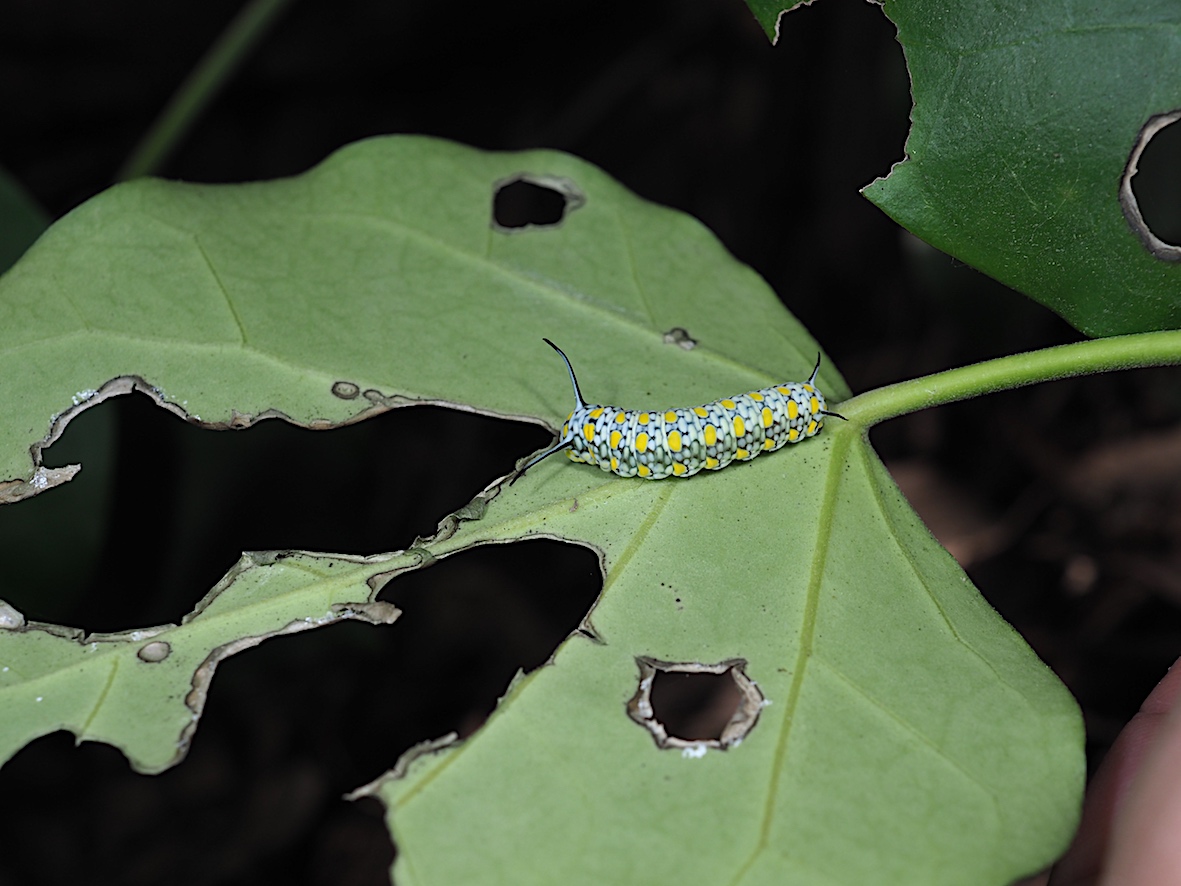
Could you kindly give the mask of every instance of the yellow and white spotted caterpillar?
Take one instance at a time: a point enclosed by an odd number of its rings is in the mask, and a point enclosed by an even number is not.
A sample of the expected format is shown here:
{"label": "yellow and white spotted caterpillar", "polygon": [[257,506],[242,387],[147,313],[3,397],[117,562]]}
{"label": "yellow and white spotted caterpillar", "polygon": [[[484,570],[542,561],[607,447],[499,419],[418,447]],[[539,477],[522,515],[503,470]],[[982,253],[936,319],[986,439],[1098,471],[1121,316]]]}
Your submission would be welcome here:
{"label": "yellow and white spotted caterpillar", "polygon": [[815,435],[822,429],[824,416],[844,417],[825,410],[825,398],[814,384],[820,364],[820,356],[808,381],[785,383],[719,400],[699,407],[674,409],[663,412],[631,411],[585,402],[569,359],[552,341],[543,339],[561,356],[568,370],[577,402],[555,445],[529,460],[515,475],[513,482],[540,461],[565,448],[571,461],[594,465],[621,476],[656,480],[672,477],[690,477],[702,470],[721,470],[734,461],[745,461]]}

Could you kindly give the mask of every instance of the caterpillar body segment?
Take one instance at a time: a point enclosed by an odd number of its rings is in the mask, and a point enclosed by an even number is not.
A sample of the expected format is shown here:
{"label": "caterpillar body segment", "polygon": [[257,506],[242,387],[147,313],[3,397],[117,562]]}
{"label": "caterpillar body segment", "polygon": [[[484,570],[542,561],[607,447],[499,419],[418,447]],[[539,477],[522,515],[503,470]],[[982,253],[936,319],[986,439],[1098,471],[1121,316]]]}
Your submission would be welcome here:
{"label": "caterpillar body segment", "polygon": [[570,360],[553,342],[543,339],[559,354],[567,366],[577,403],[563,426],[558,442],[530,460],[518,471],[512,482],[541,460],[565,448],[571,461],[594,465],[621,476],[657,480],[672,477],[688,478],[704,470],[720,470],[735,461],[745,461],[815,435],[822,429],[825,415],[841,416],[825,410],[825,399],[814,383],[820,364],[819,356],[809,381],[785,383],[719,400],[697,407],[671,409],[663,412],[633,411],[584,402]]}

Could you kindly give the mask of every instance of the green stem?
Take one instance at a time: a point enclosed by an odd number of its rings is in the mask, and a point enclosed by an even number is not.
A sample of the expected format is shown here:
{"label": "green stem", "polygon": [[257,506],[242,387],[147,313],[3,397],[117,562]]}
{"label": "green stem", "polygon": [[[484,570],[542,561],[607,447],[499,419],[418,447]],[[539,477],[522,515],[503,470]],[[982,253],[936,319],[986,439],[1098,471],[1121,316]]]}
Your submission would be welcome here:
{"label": "green stem", "polygon": [[866,392],[833,407],[854,424],[866,428],[884,420],[919,410],[984,394],[1067,377],[1121,369],[1181,364],[1181,330],[1108,337],[1014,355],[942,372]]}
{"label": "green stem", "polygon": [[184,137],[199,115],[214,97],[283,9],[288,5],[289,0],[250,0],[217,39],[175,93],[116,176],[119,182],[154,173],[166,157]]}

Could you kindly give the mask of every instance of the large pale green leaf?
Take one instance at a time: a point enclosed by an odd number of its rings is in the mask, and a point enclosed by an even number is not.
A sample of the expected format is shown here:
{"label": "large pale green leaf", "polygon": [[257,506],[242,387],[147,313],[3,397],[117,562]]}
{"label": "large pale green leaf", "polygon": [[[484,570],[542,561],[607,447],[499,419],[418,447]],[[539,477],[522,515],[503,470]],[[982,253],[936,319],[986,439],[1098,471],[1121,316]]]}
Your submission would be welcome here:
{"label": "large pale green leaf", "polygon": [[[584,632],[571,636],[548,665],[519,681],[480,735],[461,745],[426,748],[366,791],[384,799],[401,853],[394,872],[399,885],[474,882],[528,884],[630,882],[781,884],[1004,884],[1049,862],[1072,834],[1082,781],[1081,726],[1073,702],[1055,679],[977,594],[949,555],[929,536],[856,430],[844,426],[788,452],[689,482],[622,482],[562,464],[544,466],[491,503],[485,516],[430,548],[435,555],[521,532],[582,540],[603,553],[606,589]],[[680,663],[714,663],[741,658],[767,705],[741,745],[727,750],[661,749],[624,712],[637,687],[639,656]],[[457,833],[472,851],[451,851]]]}
{"label": "large pale green leaf", "polygon": [[[553,457],[508,489],[495,484],[409,552],[365,560],[308,555],[248,561],[229,577],[220,618],[209,607],[173,631],[175,685],[193,684],[200,656],[364,605],[398,571],[487,544],[539,537],[565,538],[601,552],[605,591],[584,626],[547,665],[516,683],[491,721],[465,744],[411,757],[374,789],[389,805],[402,883],[697,882],[997,883],[1044,865],[1063,847],[1074,825],[1082,779],[1081,724],[1068,693],[985,603],[908,509],[855,425],[835,422],[818,439],[691,481],[626,481]],[[101,398],[138,387],[194,422],[234,427],[270,415],[321,427],[412,402],[434,402],[557,425],[572,406],[566,374],[540,337],[555,338],[573,358],[587,396],[629,407],[686,405],[808,374],[818,348],[755,274],[735,262],[696,221],[639,200],[591,166],[559,153],[487,154],[428,139],[395,137],[356,144],[297,179],[248,186],[200,187],[145,181],[113,188],[56,225],[0,282],[0,322],[9,334],[0,355],[0,463],[12,501],[66,480],[40,467],[37,444]],[[97,673],[146,673],[132,637],[80,638],[41,626],[0,632],[0,662],[17,660],[37,635],[46,651],[7,683],[13,745],[59,725],[120,744],[145,771],[176,759],[176,718],[193,714],[174,696],[103,692]],[[645,661],[688,667],[732,665],[754,681],[767,705],[746,718],[742,742],[662,748],[627,713]],[[495,184],[521,172],[572,196],[563,225],[506,232],[489,224]],[[102,722],[165,722],[145,749],[90,726]],[[32,702],[48,684],[74,706],[48,717]],[[849,393],[827,363],[818,382],[835,403]],[[275,589],[235,607],[230,590],[257,584]],[[86,642],[100,642],[104,666],[85,668]],[[431,453],[406,453],[408,470],[421,470]]]}
{"label": "large pale green leaf", "polygon": [[895,219],[928,242],[1038,300],[1091,336],[1181,328],[1181,264],[1159,258],[1146,249],[1126,218],[1119,199],[1121,178],[1140,130],[1152,117],[1181,107],[1181,6],[1174,1],[1089,3],[1059,0],[1024,5],[999,2],[965,4],[942,0],[886,1],[884,11],[896,23],[911,77],[914,105],[905,161],[865,190],[866,195]]}
{"label": "large pale green leaf", "polygon": [[[193,421],[216,427],[245,425],[256,418],[281,415],[303,424],[341,423],[369,410],[416,402],[457,402],[495,414],[558,421],[572,406],[563,371],[541,338],[548,335],[577,356],[585,379],[602,397],[703,402],[747,384],[754,368],[765,381],[808,376],[817,348],[752,270],[736,264],[697,221],[636,199],[600,172],[560,153],[480,154],[444,142],[413,138],[357,144],[299,178],[260,184],[210,187],[142,180],[113,188],[59,222],[0,282],[0,327],[7,331],[0,359],[4,419],[0,429],[0,494],[16,500],[63,481],[70,471],[49,472],[29,460],[29,448],[56,437],[65,419],[107,395],[141,389]],[[496,181],[537,169],[570,178],[590,197],[563,228],[512,234],[493,230],[489,214]],[[710,336],[694,357],[651,334],[683,326],[700,337],[707,322]],[[830,367],[822,376],[837,396],[848,393]],[[708,371],[689,372],[709,353]],[[630,364],[609,365],[624,352]]]}

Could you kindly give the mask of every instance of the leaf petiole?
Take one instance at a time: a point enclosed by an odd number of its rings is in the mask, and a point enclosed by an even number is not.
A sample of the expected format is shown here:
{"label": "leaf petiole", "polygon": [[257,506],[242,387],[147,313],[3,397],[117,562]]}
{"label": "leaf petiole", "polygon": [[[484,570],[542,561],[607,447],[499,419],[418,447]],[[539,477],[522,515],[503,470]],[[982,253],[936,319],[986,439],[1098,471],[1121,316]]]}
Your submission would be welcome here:
{"label": "leaf petiole", "polygon": [[852,423],[866,429],[884,420],[920,410],[985,394],[1068,377],[1116,370],[1181,364],[1181,331],[1164,331],[1107,337],[1008,356],[933,374],[868,391],[839,404],[839,411]]}

